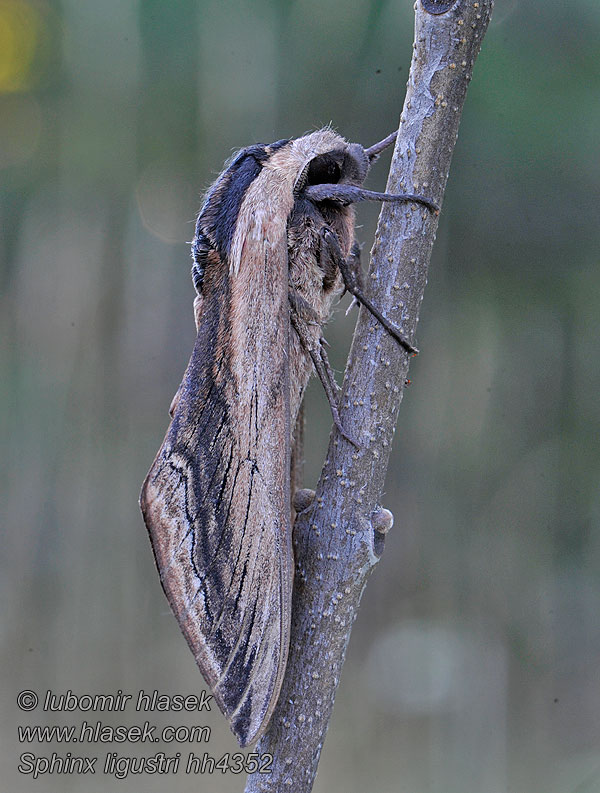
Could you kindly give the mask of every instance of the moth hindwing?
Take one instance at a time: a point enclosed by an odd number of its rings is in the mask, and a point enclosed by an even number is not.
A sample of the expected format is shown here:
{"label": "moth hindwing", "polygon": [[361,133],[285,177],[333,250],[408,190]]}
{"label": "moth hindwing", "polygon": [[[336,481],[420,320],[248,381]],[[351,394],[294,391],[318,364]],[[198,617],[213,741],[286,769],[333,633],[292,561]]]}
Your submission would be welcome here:
{"label": "moth hindwing", "polygon": [[209,190],[198,218],[192,251],[197,338],[186,372],[171,407],[172,421],[143,486],[140,501],[164,591],[208,685],[242,747],[257,740],[266,729],[280,692],[288,654],[293,573],[291,538],[290,449],[304,390],[314,366],[325,385],[337,425],[336,391],[322,343],[322,328],[330,316],[333,300],[347,287],[372,311],[360,289],[359,268],[354,245],[354,201],[372,197],[392,201],[401,197],[369,193],[361,188],[370,163],[382,148],[351,145],[329,128],[299,138],[251,146],[239,152]]}

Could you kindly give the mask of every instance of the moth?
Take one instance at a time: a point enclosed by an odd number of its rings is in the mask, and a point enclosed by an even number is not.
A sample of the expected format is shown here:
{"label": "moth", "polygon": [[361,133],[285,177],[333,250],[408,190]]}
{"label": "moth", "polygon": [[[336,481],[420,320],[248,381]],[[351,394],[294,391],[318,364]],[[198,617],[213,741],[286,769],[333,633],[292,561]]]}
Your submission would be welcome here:
{"label": "moth", "polygon": [[415,201],[435,211],[435,205],[424,197],[371,192],[362,187],[372,161],[395,139],[395,133],[371,148],[348,142],[328,127],[299,138],[245,147],[230,162],[209,190],[197,220],[192,248],[197,338],[184,378],[171,404],[171,424],[143,485],[140,502],[164,591],[205,679],[241,746],[255,742],[265,731],[277,701],[287,661],[294,565],[291,538],[291,451],[303,393],[313,369],[322,380],[338,430],[345,435],[337,409],[337,389],[328,364],[322,334],[334,302],[346,288],[410,351],[415,350],[362,293],[358,252],[354,239],[354,203],[362,200]]}

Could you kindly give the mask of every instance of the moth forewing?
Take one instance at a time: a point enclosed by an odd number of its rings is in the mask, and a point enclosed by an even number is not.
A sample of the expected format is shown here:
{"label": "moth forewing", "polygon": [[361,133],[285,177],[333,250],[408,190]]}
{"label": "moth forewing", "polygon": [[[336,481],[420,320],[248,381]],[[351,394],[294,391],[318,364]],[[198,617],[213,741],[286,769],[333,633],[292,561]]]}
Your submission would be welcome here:
{"label": "moth forewing", "polygon": [[290,606],[293,571],[290,530],[289,483],[290,451],[288,278],[285,223],[265,212],[248,214],[246,242],[236,276],[229,275],[230,264],[214,254],[204,274],[196,343],[174,407],[172,422],[143,487],[141,503],[164,590],[206,680],[242,746],[255,741],[266,727],[277,698],[286,662],[289,640]]}

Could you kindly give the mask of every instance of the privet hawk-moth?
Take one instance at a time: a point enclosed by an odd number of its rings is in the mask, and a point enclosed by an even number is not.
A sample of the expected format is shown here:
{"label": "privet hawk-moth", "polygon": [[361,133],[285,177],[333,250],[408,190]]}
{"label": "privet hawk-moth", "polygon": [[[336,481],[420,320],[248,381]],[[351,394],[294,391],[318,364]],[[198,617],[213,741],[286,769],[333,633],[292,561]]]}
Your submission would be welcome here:
{"label": "privet hawk-moth", "polygon": [[209,190],[198,217],[192,249],[197,338],[186,372],[172,403],[170,427],[144,483],[140,501],[164,591],[208,685],[242,747],[257,740],[265,731],[279,694],[288,654],[293,573],[291,533],[290,476],[292,437],[306,384],[314,368],[323,382],[338,429],[344,434],[337,411],[335,386],[323,345],[322,330],[331,313],[333,302],[346,288],[410,351],[415,351],[362,293],[358,249],[354,240],[354,202],[368,199],[416,201],[435,211],[436,207],[424,197],[368,192],[362,186],[371,162],[395,139],[395,134],[368,149],[349,143],[328,127],[299,138],[245,148],[234,157]]}

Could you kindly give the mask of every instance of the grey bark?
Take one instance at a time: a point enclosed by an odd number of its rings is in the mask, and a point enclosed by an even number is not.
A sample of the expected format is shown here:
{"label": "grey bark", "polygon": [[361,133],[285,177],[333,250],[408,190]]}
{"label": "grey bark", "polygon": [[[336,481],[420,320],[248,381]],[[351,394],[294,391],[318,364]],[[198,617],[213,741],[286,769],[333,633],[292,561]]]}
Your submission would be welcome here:
{"label": "grey bark", "polygon": [[[383,534],[373,529],[372,521],[384,484],[393,435],[409,365],[408,355],[365,310],[361,309],[343,382],[340,406],[342,425],[361,444],[358,450],[334,432],[312,506],[297,515],[294,530],[296,567],[289,660],[280,698],[269,728],[255,751],[274,756],[271,773],[249,775],[245,793],[288,791],[308,793],[312,788],[351,630],[366,582],[383,549]],[[493,0],[446,2],[442,0],[416,0],[415,40],[406,96],[386,191],[423,193],[441,206],[468,83],[490,18]],[[439,216],[416,204],[384,204],[380,215],[366,288],[374,304],[401,329],[408,341],[414,338]]]}

